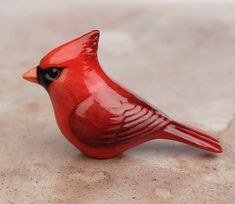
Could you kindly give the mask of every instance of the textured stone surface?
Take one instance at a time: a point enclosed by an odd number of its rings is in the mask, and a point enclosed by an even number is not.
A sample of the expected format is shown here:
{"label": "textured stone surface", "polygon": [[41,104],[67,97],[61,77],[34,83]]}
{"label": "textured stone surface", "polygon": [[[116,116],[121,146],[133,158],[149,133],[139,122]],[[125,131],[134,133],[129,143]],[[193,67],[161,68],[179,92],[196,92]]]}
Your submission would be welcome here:
{"label": "textured stone surface", "polygon": [[[187,203],[234,203],[235,195],[235,122],[234,118],[235,110],[235,4],[215,3],[202,4],[194,3],[162,3],[151,1],[141,1],[129,3],[114,1],[75,1],[25,1],[1,1],[0,14],[0,55],[0,66],[1,83],[0,91],[0,203],[40,204],[49,203]],[[22,72],[36,64],[45,53],[56,46],[95,28],[101,29],[101,38],[99,52],[100,61],[107,73],[130,89],[142,96],[174,118],[209,131],[216,134],[222,142],[225,152],[220,155],[213,155],[185,145],[170,141],[152,141],[131,150],[116,158],[108,160],[96,160],[85,157],[70,144],[60,133],[55,123],[50,101],[45,91],[40,87],[21,80]]]}

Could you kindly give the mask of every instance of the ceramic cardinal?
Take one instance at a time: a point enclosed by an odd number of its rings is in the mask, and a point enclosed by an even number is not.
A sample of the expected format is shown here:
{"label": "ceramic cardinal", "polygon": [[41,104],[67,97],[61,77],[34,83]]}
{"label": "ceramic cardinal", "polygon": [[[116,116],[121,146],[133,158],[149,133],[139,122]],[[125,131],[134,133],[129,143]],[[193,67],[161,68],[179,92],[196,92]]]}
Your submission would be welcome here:
{"label": "ceramic cardinal", "polygon": [[42,85],[48,92],[52,102],[57,123],[64,136],[82,152],[90,157],[101,158],[111,158],[129,149],[147,141],[155,139],[167,139],[181,142],[212,152],[219,153],[223,151],[217,139],[204,132],[174,121],[162,112],[135,95],[114,81],[104,73],[97,58],[97,52],[99,37],[99,31],[95,30],[58,47],[47,54],[41,61],[39,66],[35,67],[24,73],[23,78],[32,82]]}

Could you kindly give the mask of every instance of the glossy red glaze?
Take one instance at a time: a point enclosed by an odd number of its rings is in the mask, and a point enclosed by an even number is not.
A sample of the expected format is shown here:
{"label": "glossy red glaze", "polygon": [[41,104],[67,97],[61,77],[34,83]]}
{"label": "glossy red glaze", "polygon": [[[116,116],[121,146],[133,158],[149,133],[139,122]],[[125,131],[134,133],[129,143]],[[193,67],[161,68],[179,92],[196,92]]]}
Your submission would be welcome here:
{"label": "glossy red glaze", "polygon": [[[131,93],[108,77],[103,71],[97,59],[97,52],[99,35],[99,31],[95,30],[84,35],[55,49],[50,52],[42,59],[38,68],[34,68],[24,74],[23,77],[28,80],[43,85],[49,93],[53,106],[57,123],[64,136],[80,150],[86,155],[97,158],[111,158],[141,143],[154,139],[169,139],[174,140],[195,146],[205,150],[218,153],[223,151],[221,147],[216,139],[201,131],[186,126],[173,121],[160,111],[148,104],[143,100]],[[46,75],[56,78],[53,80]]]}

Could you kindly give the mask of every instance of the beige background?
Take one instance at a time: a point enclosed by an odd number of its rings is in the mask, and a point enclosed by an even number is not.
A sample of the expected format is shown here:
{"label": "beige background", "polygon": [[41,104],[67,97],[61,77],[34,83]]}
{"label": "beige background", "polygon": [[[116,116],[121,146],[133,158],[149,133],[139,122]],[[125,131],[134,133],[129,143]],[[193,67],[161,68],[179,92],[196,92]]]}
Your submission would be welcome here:
{"label": "beige background", "polygon": [[[38,1],[6,1],[0,0],[0,74],[1,78],[0,95],[0,204],[17,203],[23,204],[30,203],[42,204],[49,203],[93,203],[97,204],[126,203],[235,203],[235,121],[234,117],[235,109],[235,3],[191,3],[162,3],[158,1],[70,1],[63,0],[53,1],[42,0]],[[108,160],[96,160],[85,157],[62,136],[55,123],[51,105],[46,92],[40,87],[21,80],[21,73],[38,63],[41,57],[51,49],[93,29],[100,29],[101,35],[99,50],[100,61],[105,71],[116,80],[143,97],[175,119],[201,128],[215,134],[222,142],[224,153],[217,156],[185,145],[170,141],[152,141],[131,150],[116,158]]]}

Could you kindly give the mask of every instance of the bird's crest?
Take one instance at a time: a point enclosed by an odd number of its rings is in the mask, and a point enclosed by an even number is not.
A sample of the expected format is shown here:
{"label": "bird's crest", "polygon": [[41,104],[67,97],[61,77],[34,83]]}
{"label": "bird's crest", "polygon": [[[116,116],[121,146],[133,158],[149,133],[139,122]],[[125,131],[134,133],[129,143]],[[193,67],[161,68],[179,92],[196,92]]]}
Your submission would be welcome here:
{"label": "bird's crest", "polygon": [[83,60],[92,60],[97,58],[97,53],[99,37],[100,32],[98,30],[94,30],[90,32],[73,40],[58,47],[53,50],[46,55],[41,61],[40,66],[43,68],[54,66],[57,66],[66,62],[82,57]]}

